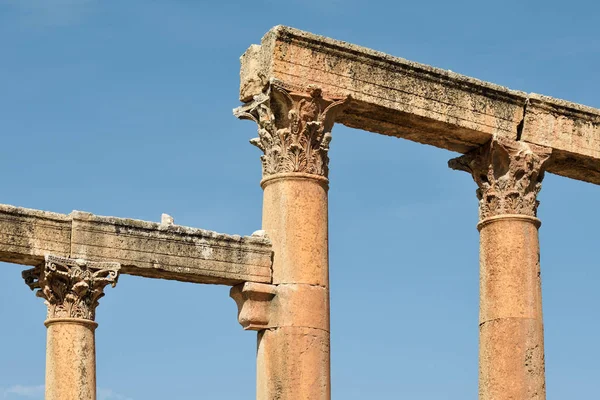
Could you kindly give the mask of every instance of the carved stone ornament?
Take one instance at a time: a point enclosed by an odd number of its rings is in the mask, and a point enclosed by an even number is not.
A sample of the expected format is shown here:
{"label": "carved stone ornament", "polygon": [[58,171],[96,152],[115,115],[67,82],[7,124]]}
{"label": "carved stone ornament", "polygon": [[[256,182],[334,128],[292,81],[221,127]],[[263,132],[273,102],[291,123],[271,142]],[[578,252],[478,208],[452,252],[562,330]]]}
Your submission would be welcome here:
{"label": "carved stone ornament", "polygon": [[45,265],[23,271],[22,275],[27,285],[33,290],[38,289],[36,295],[44,299],[48,309],[48,319],[63,318],[76,318],[94,321],[95,317],[95,310],[98,305],[98,300],[104,296],[104,288],[108,285],[115,286],[117,282],[121,264],[109,262],[91,262],[80,259],[73,259],[49,255],[45,256]]}
{"label": "carved stone ornament", "polygon": [[299,172],[328,177],[328,156],[329,144],[331,140],[331,131],[336,115],[349,100],[349,96],[344,99],[323,99],[321,88],[310,84],[305,92],[288,90],[280,82],[272,82],[265,93],[255,96],[253,102],[234,110],[234,114],[241,119],[249,119],[255,121],[258,125],[258,138],[251,139],[250,143],[256,146],[265,153],[261,158],[264,176],[280,173]]}
{"label": "carved stone ornament", "polygon": [[247,282],[233,287],[230,291],[230,297],[234,299],[238,307],[238,321],[245,330],[263,330],[268,328],[271,317],[271,307],[270,309],[271,300],[276,296],[276,286],[268,284],[255,283],[251,282]]}
{"label": "carved stone ornament", "polygon": [[449,168],[469,172],[478,186],[476,193],[479,200],[479,216],[481,221],[490,217],[506,214],[518,214],[536,217],[539,203],[537,196],[541,189],[541,185],[544,175],[544,168],[551,154],[551,149],[523,142],[495,136],[490,142],[462,156],[449,161]]}

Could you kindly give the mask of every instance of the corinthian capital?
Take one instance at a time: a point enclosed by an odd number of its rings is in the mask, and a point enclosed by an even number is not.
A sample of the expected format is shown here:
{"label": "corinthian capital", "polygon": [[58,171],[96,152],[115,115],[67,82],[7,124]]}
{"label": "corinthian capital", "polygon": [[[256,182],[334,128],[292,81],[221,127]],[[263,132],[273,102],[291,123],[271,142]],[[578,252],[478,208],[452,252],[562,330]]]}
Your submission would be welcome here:
{"label": "corinthian capital", "polygon": [[104,288],[108,285],[115,286],[117,282],[120,264],[108,262],[91,262],[80,259],[72,259],[48,255],[45,259],[45,265],[29,270],[23,271],[22,275],[27,285],[33,290],[38,289],[36,295],[45,299],[45,303],[48,307],[48,319],[63,318],[76,318],[94,321],[95,317],[95,310],[98,305],[98,300],[104,296]]}
{"label": "corinthian capital", "polygon": [[518,214],[536,217],[539,203],[537,198],[544,175],[544,168],[551,154],[551,149],[540,146],[498,137],[494,137],[491,141],[477,149],[462,156],[449,161],[449,168],[469,172],[478,186],[477,195],[479,202],[479,215],[481,220],[497,215],[508,214]]}
{"label": "corinthian capital", "polygon": [[249,141],[265,153],[261,158],[263,169],[263,176],[279,173],[296,172],[311,174],[328,177],[328,152],[331,139],[331,130],[334,122],[335,116],[349,99],[323,99],[321,88],[311,84],[306,91],[294,91],[285,89],[281,83],[272,82],[266,93],[256,96],[252,102],[235,110],[234,113],[238,118],[254,120],[258,125],[258,137]]}

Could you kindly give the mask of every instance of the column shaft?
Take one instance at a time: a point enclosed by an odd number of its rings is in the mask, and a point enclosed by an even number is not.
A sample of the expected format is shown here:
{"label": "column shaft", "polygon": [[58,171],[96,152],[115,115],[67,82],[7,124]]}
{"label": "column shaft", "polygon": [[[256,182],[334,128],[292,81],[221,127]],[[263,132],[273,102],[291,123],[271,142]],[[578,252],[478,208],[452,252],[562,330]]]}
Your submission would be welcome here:
{"label": "column shaft", "polygon": [[[321,89],[315,85],[309,85],[305,88],[290,88],[277,82],[271,82],[265,93],[254,97],[252,102],[233,111],[239,118],[252,120],[258,124],[258,137],[250,142],[264,152],[261,158],[263,170],[263,229],[273,243],[273,290],[264,288],[265,292],[274,293],[268,312],[268,318],[256,315],[258,325],[268,319],[267,326],[258,333],[257,372],[257,400],[330,400],[329,276],[328,271],[328,151],[335,117],[350,100],[324,97]],[[252,287],[238,287],[232,293],[238,304],[243,297],[252,296]],[[239,314],[246,320],[243,303]],[[241,320],[247,328],[253,325]]]}
{"label": "column shaft", "polygon": [[513,400],[528,399],[545,400],[544,353],[538,233],[539,221],[534,217],[505,215],[492,218],[480,224],[480,310],[479,399],[486,400],[512,399]]}
{"label": "column shaft", "polygon": [[539,248],[538,233],[540,222],[536,217],[539,203],[536,197],[541,189],[545,166],[551,155],[551,149],[501,137],[494,137],[487,144],[449,162],[451,168],[469,172],[478,186],[480,245],[479,390],[479,400],[542,400],[546,398]]}
{"label": "column shaft", "polygon": [[95,322],[69,318],[55,319],[46,321],[47,332],[45,400],[96,400],[95,336],[94,331],[97,325]]}
{"label": "column shaft", "polygon": [[[276,327],[262,331],[258,335],[257,374],[257,400],[298,400],[302,399],[325,400],[330,398],[329,282],[328,273],[328,223],[327,178],[312,175],[295,173],[269,176],[261,183],[264,189],[263,226],[273,244],[274,255],[273,274],[273,283],[278,286],[280,302],[276,313],[280,316]],[[298,307],[299,303],[307,306]]]}

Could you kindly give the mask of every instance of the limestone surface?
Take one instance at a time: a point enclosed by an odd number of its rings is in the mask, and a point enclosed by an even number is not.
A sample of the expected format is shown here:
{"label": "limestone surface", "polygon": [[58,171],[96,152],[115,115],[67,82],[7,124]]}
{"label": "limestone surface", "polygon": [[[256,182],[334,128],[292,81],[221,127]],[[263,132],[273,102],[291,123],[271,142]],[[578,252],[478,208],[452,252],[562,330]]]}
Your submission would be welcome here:
{"label": "limestone surface", "polygon": [[600,184],[600,110],[557,99],[513,90],[448,71],[413,62],[344,42],[327,38],[284,26],[276,26],[264,36],[260,45],[253,45],[242,55],[240,101],[247,103],[269,91],[271,85],[276,84],[291,91],[303,92],[311,85],[318,85],[325,98],[342,99],[349,96],[351,100],[336,117],[335,121],[354,128],[394,136],[459,152],[466,153],[489,141],[494,136],[550,147],[553,151],[547,171],[568,177]]}
{"label": "limestone surface", "polygon": [[116,262],[121,265],[120,273],[155,278],[169,279],[189,282],[234,285],[247,282],[271,283],[271,244],[268,238],[256,235],[243,237],[176,225],[121,218],[97,216],[89,213],[75,211],[68,215],[47,212],[4,205],[0,205],[0,261],[36,266],[44,264],[44,256],[48,254],[92,261]]}

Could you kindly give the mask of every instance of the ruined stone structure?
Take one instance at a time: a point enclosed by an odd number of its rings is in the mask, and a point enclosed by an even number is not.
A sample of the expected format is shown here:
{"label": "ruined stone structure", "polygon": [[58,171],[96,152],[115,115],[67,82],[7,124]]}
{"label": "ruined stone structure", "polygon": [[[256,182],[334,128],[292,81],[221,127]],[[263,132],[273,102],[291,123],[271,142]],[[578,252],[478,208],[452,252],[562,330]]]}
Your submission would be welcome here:
{"label": "ruined stone structure", "polygon": [[244,104],[233,111],[236,116],[256,122],[259,136],[250,142],[262,151],[263,227],[249,237],[232,236],[175,225],[168,215],[159,223],[96,216],[78,211],[65,215],[0,205],[0,260],[34,267],[23,272],[24,280],[48,306],[47,330],[46,400],[95,399],[95,374],[94,319],[98,303],[108,285],[115,286],[120,274],[231,286],[231,296],[237,304],[239,321],[244,329],[258,331],[257,372],[257,400],[330,399],[330,349],[328,243],[328,152],[334,123],[428,144],[465,154],[448,162],[451,168],[470,173],[476,183],[479,202],[480,260],[480,314],[479,399],[484,400],[545,399],[544,347],[538,235],[537,198],[545,171],[600,185],[600,110],[534,94],[527,94],[279,25],[266,34],[260,45],[252,45],[242,57],[240,99]]}

